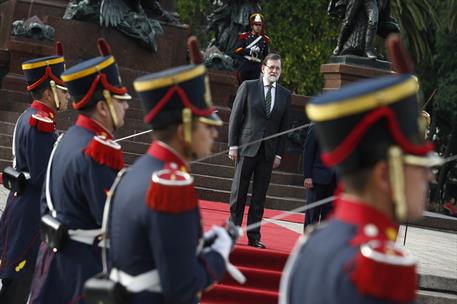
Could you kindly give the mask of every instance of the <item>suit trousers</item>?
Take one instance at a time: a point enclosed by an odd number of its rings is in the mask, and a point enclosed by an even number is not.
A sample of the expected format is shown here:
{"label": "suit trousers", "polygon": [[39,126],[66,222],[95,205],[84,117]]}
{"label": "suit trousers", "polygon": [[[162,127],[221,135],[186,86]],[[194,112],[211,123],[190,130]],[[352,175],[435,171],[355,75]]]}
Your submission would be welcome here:
{"label": "suit trousers", "polygon": [[[330,184],[319,184],[315,183],[312,189],[307,190],[307,204],[310,204],[331,196],[334,194],[336,187],[336,180],[334,177]],[[307,210],[305,214],[304,229],[308,225],[313,224],[325,219],[332,209],[332,203],[326,203],[326,204]]]}
{"label": "suit trousers", "polygon": [[[250,157],[241,156],[236,164],[234,176],[232,183],[230,199],[230,221],[236,225],[241,226],[243,220],[243,216],[247,198],[247,194],[251,178],[253,178],[252,185],[252,193],[248,215],[247,224],[249,225],[261,221],[263,216],[266,194],[270,182],[272,171],[273,159],[267,159],[265,153],[264,144],[262,143],[256,156]],[[261,239],[260,226],[247,232],[248,239],[252,241],[258,241]]]}

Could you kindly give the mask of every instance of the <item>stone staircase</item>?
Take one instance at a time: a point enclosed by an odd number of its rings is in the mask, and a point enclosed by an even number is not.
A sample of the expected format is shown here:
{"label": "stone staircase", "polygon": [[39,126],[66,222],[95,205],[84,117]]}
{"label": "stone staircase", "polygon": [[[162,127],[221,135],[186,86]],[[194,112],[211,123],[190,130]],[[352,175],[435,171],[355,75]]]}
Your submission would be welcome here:
{"label": "stone staircase", "polygon": [[[225,202],[229,201],[230,191],[234,168],[233,163],[225,153],[199,162],[192,162],[191,168],[194,175],[198,192],[202,199]],[[273,171],[270,187],[267,194],[266,207],[274,209],[290,210],[303,205],[305,193],[302,185],[303,179],[297,164],[292,164],[302,156],[292,155],[285,155],[283,169]],[[12,136],[15,123],[20,115],[30,104],[31,98],[28,93],[21,94],[19,99],[16,91],[1,90],[0,95],[0,170],[11,163],[11,150]],[[143,115],[138,99],[134,99],[129,104],[129,109],[126,114],[125,125],[122,129],[118,130],[115,135],[117,139],[149,129],[142,121]],[[151,134],[150,133],[120,141],[123,148],[125,162],[128,166],[146,151],[151,141]],[[216,104],[220,117],[225,121],[224,125],[218,129],[219,135],[213,149],[214,153],[227,150],[228,121],[230,114],[230,109],[223,105]],[[71,109],[66,112],[58,114],[57,123],[58,130],[64,131],[74,123],[77,113]]]}

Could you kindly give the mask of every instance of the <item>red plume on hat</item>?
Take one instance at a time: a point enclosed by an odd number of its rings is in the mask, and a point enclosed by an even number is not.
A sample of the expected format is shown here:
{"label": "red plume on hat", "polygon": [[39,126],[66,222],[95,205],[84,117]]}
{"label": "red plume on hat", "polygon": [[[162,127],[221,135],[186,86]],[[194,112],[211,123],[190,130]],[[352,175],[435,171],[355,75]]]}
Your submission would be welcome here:
{"label": "red plume on hat", "polygon": [[407,51],[402,43],[398,34],[392,34],[388,36],[386,41],[387,49],[389,58],[391,62],[392,68],[395,72],[402,74],[414,73],[414,65],[412,61],[411,57]]}
{"label": "red plume on hat", "polygon": [[56,49],[56,55],[59,56],[63,56],[64,54],[63,44],[59,41],[56,41],[55,47]]}
{"label": "red plume on hat", "polygon": [[203,57],[199,47],[199,43],[197,38],[195,36],[191,36],[190,38],[189,36],[187,43],[190,55],[191,61],[194,64],[203,64]]}
{"label": "red plume on hat", "polygon": [[112,51],[110,46],[106,40],[105,38],[98,38],[97,40],[97,44],[100,55],[104,56],[108,56],[112,55]]}

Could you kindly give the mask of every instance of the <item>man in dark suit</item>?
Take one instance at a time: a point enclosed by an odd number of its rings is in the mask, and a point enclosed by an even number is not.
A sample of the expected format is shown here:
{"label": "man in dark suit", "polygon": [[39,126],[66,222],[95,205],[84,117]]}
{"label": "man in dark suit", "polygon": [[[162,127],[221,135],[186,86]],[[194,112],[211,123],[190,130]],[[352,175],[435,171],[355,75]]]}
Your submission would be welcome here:
{"label": "man in dark suit", "polygon": [[[277,82],[281,73],[281,57],[276,54],[270,54],[265,57],[262,67],[263,78],[256,80],[248,80],[242,83],[237,92],[229,122],[229,158],[236,162],[235,171],[232,185],[230,201],[230,221],[239,226],[242,224],[244,209],[250,180],[253,174],[252,194],[247,221],[248,225],[261,221],[263,214],[265,199],[273,168],[277,168],[280,164],[285,145],[286,137],[283,136],[245,146],[246,144],[285,130],[288,126],[288,118],[291,99],[291,92],[279,84]],[[250,247],[266,248],[261,241],[260,227],[247,232]]]}
{"label": "man in dark suit", "polygon": [[[336,186],[336,175],[334,171],[323,164],[320,156],[321,152],[320,146],[317,140],[313,123],[309,128],[304,147],[304,186],[307,190],[307,205],[330,196],[334,193]],[[331,209],[333,205],[329,204],[325,204],[306,211],[305,217],[304,226],[318,222],[319,218],[324,219]]]}

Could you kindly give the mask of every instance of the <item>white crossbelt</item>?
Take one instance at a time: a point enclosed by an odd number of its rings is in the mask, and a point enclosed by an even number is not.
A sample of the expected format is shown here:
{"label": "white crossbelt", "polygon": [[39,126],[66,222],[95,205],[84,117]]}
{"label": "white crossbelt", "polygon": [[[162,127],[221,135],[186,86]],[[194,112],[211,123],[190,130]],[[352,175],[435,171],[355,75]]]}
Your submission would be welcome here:
{"label": "white crossbelt", "polygon": [[146,291],[154,292],[158,293],[162,292],[162,289],[159,274],[157,269],[151,270],[142,274],[134,276],[128,274],[116,268],[113,268],[110,273],[109,277],[112,281],[117,282],[124,286],[128,291],[135,293]]}
{"label": "white crossbelt", "polygon": [[[80,229],[68,230],[68,234],[70,239],[78,242],[90,245],[97,245],[102,247],[106,244],[103,242],[95,242],[96,238],[97,238],[102,234],[103,230],[100,228],[96,229],[84,230]],[[58,138],[55,143],[48,162],[45,181],[45,192],[47,205],[52,217],[57,218],[57,212],[54,207],[51,196],[50,189],[51,167],[55,152],[64,134],[61,134]]]}
{"label": "white crossbelt", "polygon": [[243,57],[250,61],[260,62],[262,61],[258,58],[246,55]]}

